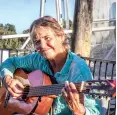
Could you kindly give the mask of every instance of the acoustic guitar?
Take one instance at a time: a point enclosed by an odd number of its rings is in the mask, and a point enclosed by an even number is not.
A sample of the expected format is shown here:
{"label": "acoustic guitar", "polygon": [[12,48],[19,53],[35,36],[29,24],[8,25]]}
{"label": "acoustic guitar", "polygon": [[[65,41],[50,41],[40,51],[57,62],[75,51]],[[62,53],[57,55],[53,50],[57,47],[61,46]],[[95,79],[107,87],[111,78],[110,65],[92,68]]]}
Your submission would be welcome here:
{"label": "acoustic guitar", "polygon": [[[27,103],[32,103],[39,97],[41,97],[41,101],[38,102],[38,106],[36,107],[35,114],[40,115],[46,115],[50,109],[52,105],[54,99],[53,96],[48,96],[51,95],[60,95],[61,93],[62,88],[66,85],[62,84],[52,84],[50,77],[46,74],[39,70],[34,71],[28,74],[26,73],[21,69],[17,69],[14,75],[14,78],[19,80],[20,81],[26,86],[24,89],[22,99]],[[81,82],[75,83],[77,89],[80,94],[80,100],[82,104],[84,101],[83,94],[86,94],[94,96],[112,96],[116,96],[116,92],[115,94],[116,89],[115,88],[117,87],[113,87],[111,84],[114,82],[111,80],[107,80],[109,81],[104,80],[98,81],[100,80],[91,80],[93,81]],[[5,87],[3,86],[4,87],[0,88],[0,115],[11,115],[15,112],[10,110],[7,108],[8,107],[4,108],[4,105],[6,101],[5,99],[6,91]]]}

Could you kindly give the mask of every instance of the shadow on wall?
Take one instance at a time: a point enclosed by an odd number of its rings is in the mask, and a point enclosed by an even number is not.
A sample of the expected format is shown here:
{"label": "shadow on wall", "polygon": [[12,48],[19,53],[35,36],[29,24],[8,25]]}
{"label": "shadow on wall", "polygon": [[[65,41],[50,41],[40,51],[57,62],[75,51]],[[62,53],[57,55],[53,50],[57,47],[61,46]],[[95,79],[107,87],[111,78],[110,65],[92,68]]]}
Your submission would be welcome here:
{"label": "shadow on wall", "polygon": [[[91,51],[91,55],[89,56],[93,58],[97,58],[104,59],[107,55],[109,51],[110,51],[113,46],[114,44],[115,46],[115,31],[114,33],[115,29],[114,31],[112,30],[108,31],[96,32],[94,33],[93,31],[92,36]],[[108,59],[109,60],[116,60],[116,51],[115,53],[116,49],[115,47]]]}

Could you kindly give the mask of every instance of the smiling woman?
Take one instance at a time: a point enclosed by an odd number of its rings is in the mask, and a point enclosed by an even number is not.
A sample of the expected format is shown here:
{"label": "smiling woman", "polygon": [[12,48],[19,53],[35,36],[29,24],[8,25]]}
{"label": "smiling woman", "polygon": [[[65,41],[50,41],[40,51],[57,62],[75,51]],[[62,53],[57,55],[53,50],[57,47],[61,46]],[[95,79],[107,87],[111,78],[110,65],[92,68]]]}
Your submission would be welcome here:
{"label": "smiling woman", "polygon": [[[14,73],[16,69],[21,68],[29,72],[32,72],[36,70],[40,70],[50,76],[50,78],[54,78],[58,84],[65,83],[65,85],[61,91],[62,93],[55,98],[52,105],[53,111],[52,110],[53,115],[73,115],[71,114],[78,115],[100,115],[101,113],[101,107],[98,101],[94,99],[87,95],[82,95],[84,102],[83,104],[80,100],[80,94],[75,85],[75,84],[71,82],[79,82],[83,81],[92,80],[92,76],[90,70],[84,60],[72,52],[70,51],[68,43],[66,41],[65,34],[62,27],[59,24],[53,17],[49,16],[45,16],[43,17],[38,19],[33,22],[30,28],[30,34],[33,41],[35,47],[38,52],[33,53],[22,57],[14,57],[8,58],[2,65],[1,63],[0,69],[1,75],[4,81],[4,83],[7,89],[10,93],[12,97],[9,102],[8,107],[10,110],[14,110],[14,105],[16,109],[16,112],[24,114],[29,114],[32,110],[35,114],[34,108],[35,108],[34,103],[36,102],[28,104],[24,102],[20,102],[18,99],[22,97],[24,86],[19,80],[15,79],[14,78]],[[47,100],[41,100],[48,103]],[[37,77],[41,77],[38,73]],[[47,114],[50,114],[50,111],[48,111]],[[36,79],[35,79],[37,81],[41,81]],[[38,115],[42,115],[44,114],[40,114]],[[41,108],[36,108],[39,109]]]}
{"label": "smiling woman", "polygon": [[34,45],[37,50],[41,54],[46,58],[51,60],[57,57],[54,56],[57,56],[58,53],[61,52],[61,54],[68,51],[69,47],[68,41],[67,43],[66,40],[63,28],[61,27],[55,19],[49,16],[45,16],[44,18],[40,18],[40,19],[34,21],[32,24],[30,29],[31,37],[33,41]]}

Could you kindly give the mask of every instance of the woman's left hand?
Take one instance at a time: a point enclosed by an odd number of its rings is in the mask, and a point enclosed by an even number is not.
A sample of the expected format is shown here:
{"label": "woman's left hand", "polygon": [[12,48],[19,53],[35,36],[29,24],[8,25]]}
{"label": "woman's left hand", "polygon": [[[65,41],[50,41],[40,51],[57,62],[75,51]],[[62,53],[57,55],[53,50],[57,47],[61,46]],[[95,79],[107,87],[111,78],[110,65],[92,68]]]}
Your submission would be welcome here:
{"label": "woman's left hand", "polygon": [[79,94],[76,88],[75,84],[71,83],[70,84],[67,80],[65,83],[65,88],[62,89],[62,95],[66,102],[69,108],[74,114],[75,115],[84,115],[86,110],[85,109],[84,105],[80,102],[79,95]]}

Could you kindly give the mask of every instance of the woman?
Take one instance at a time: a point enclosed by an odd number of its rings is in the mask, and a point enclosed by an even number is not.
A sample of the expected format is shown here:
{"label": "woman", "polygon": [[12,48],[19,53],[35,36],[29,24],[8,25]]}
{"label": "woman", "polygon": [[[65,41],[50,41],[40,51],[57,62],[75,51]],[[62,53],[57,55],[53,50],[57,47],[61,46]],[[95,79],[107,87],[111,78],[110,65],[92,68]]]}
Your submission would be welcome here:
{"label": "woman", "polygon": [[[62,91],[62,96],[58,96],[54,101],[53,106],[53,114],[56,115],[63,115],[65,114],[70,115],[74,114],[75,115],[85,115],[83,114],[90,115],[99,115],[100,113],[100,107],[98,103],[93,99],[88,96],[84,96],[84,106],[79,100],[79,94],[75,86],[72,82],[78,82],[83,81],[92,80],[91,72],[90,71],[84,60],[80,58],[80,57],[73,53],[69,50],[69,46],[65,37],[65,34],[63,29],[55,19],[49,16],[45,16],[43,17],[38,19],[33,22],[30,28],[30,35],[33,41],[34,45],[34,46],[38,52],[39,53],[30,54],[26,56],[20,57],[13,57],[6,60],[0,67],[1,75],[4,79],[4,83],[8,86],[8,90],[12,96],[14,98],[12,99],[21,97],[22,91],[21,89],[25,87],[18,81],[14,79],[13,80],[13,75],[14,71],[18,68],[22,68],[28,71],[33,71],[39,69],[54,77],[58,83],[65,83],[65,87]],[[23,109],[25,114],[26,113],[25,108],[28,108],[28,113],[32,109],[34,104],[32,105],[24,104],[25,106]],[[20,89],[16,87],[16,86],[20,87]],[[16,103],[19,103],[16,99]],[[11,105],[13,104],[11,101]]]}

